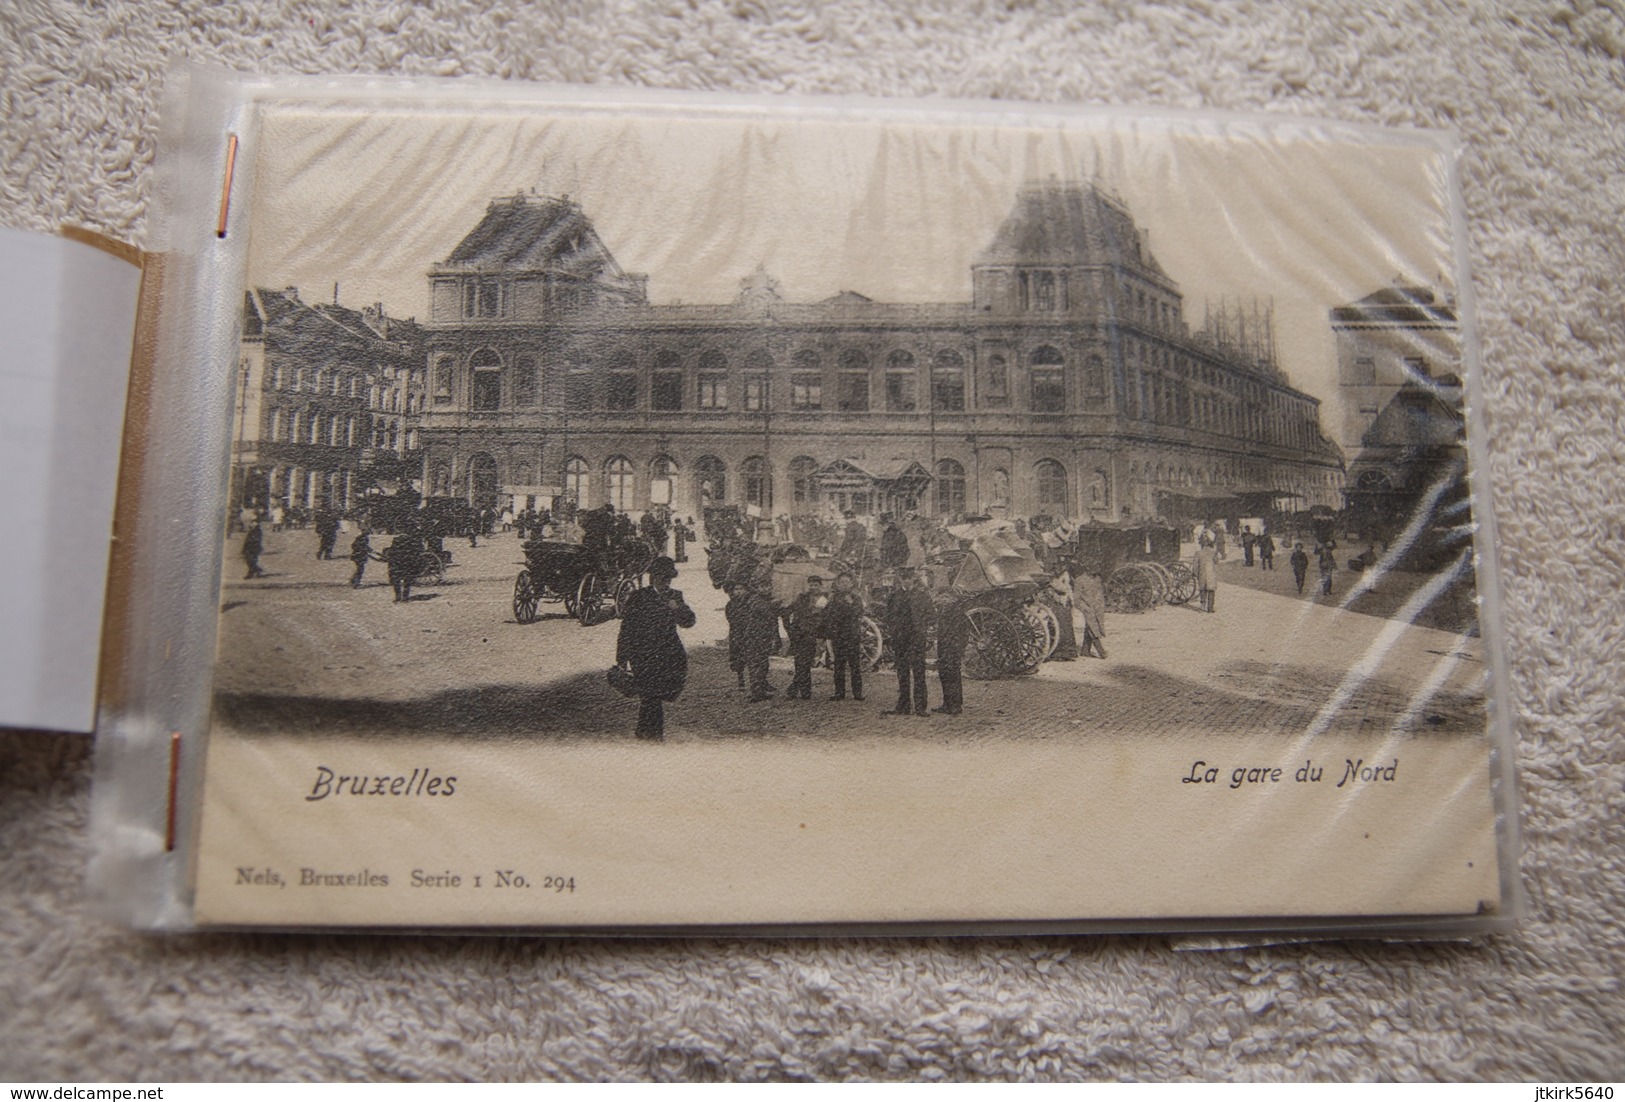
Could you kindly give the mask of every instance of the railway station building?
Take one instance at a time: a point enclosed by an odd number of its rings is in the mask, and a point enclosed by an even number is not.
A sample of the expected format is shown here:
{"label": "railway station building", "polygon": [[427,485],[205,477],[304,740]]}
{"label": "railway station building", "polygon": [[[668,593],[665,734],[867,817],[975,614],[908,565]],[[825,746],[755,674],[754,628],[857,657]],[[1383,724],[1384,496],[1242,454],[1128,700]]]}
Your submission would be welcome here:
{"label": "railway station building", "polygon": [[1111,520],[1167,515],[1181,503],[1271,497],[1336,507],[1341,503],[1343,456],[1321,430],[1319,400],[1296,389],[1274,362],[1265,316],[1191,327],[1179,288],[1158,264],[1125,204],[1098,185],[1051,182],[1022,187],[1009,215],[973,265],[971,302],[888,304],[849,290],[819,302],[789,302],[762,269],[742,280],[734,301],[709,305],[652,304],[645,277],[622,270],[580,206],[565,199],[522,195],[496,199],[448,258],[429,269],[431,313],[423,327],[428,399],[419,420],[425,494],[463,497],[476,505],[545,502],[556,495],[637,512],[661,503],[688,517],[715,503],[752,507],[761,516],[851,511]]}

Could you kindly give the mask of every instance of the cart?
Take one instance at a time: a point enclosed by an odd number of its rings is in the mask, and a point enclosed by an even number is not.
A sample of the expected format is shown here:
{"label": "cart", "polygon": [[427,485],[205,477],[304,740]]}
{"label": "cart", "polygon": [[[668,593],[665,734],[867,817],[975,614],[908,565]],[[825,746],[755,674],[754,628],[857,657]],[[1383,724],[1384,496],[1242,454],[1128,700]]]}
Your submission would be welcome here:
{"label": "cart", "polygon": [[[546,540],[531,540],[524,543],[525,562],[515,581],[513,596],[514,619],[521,624],[534,623],[538,618],[539,606],[543,603],[562,602],[566,613],[585,627],[596,623],[605,604],[613,598],[613,589],[607,586],[603,560],[578,544]],[[608,577],[613,582],[619,575],[612,573]]]}

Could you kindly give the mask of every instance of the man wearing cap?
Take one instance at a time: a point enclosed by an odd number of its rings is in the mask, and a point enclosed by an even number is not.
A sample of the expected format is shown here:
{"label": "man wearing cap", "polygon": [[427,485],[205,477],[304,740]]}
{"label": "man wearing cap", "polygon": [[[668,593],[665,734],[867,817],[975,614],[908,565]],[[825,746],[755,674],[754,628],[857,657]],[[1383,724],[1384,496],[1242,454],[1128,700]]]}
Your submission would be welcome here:
{"label": "man wearing cap", "polygon": [[853,699],[860,701],[864,699],[862,676],[862,632],[863,600],[855,590],[853,575],[843,571],[835,578],[834,589],[824,613],[824,632],[831,641],[834,665],[834,700],[845,699],[849,674]]}
{"label": "man wearing cap", "polygon": [[616,662],[631,673],[633,692],[642,698],[636,731],[637,738],[655,740],[663,738],[663,703],[677,700],[686,682],[687,666],[686,652],[677,630],[695,626],[696,614],[685,604],[683,594],[670,586],[678,571],[674,561],[664,556],[656,558],[648,570],[650,585],[634,592],[627,601],[618,636]]}
{"label": "man wearing cap", "polygon": [[899,584],[888,599],[887,612],[888,629],[892,638],[898,681],[897,706],[889,715],[926,715],[928,710],[925,669],[925,654],[929,631],[935,622],[935,608],[927,586],[928,577],[925,573],[906,567],[899,571]]}

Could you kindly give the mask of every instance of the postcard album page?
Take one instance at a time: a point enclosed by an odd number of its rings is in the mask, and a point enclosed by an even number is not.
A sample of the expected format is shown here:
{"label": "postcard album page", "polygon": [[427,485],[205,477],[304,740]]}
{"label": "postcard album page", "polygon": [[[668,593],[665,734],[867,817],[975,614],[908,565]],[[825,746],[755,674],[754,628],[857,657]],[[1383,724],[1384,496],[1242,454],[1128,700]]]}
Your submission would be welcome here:
{"label": "postcard album page", "polygon": [[192,879],[198,924],[591,929],[806,927],[1172,928],[1420,921],[1496,913],[1506,906],[1485,631],[1468,466],[1472,349],[1448,138],[1304,123],[1050,111],[544,97],[425,104],[355,97],[262,99],[251,112],[231,218],[246,242],[229,471],[223,475],[218,638]]}

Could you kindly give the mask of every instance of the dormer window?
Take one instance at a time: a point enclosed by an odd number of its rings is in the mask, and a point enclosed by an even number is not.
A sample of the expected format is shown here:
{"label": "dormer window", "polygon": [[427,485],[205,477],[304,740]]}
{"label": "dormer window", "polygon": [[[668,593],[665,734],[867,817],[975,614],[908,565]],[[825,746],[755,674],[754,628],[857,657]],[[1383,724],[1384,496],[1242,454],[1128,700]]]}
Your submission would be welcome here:
{"label": "dormer window", "polygon": [[471,279],[464,283],[464,316],[471,318],[495,318],[500,316],[502,303],[502,286],[499,281],[492,279]]}

